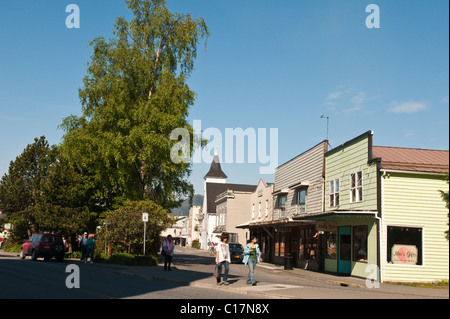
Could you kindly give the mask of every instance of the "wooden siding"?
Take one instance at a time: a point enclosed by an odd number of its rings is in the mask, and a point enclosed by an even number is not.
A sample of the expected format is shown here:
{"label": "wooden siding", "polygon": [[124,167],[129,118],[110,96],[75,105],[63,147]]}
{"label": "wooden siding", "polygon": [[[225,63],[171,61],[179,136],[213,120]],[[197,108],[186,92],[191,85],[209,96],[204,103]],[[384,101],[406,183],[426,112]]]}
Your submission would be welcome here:
{"label": "wooden siding", "polygon": [[[382,239],[381,256],[384,267],[383,276],[385,281],[398,281],[411,282],[424,281],[428,282],[438,279],[449,279],[449,243],[444,236],[444,231],[448,229],[448,212],[438,190],[448,190],[448,184],[442,180],[441,176],[392,173],[382,179]],[[405,226],[422,228],[423,265],[396,265],[387,263],[387,226]]]}
{"label": "wooden siding", "polygon": [[[324,154],[328,143],[325,141],[307,151],[277,168],[275,172],[275,185],[274,190],[278,191],[302,182],[309,181],[308,192],[306,202],[305,213],[314,213],[323,211],[323,172]],[[291,217],[297,212],[296,201],[296,189],[290,189],[287,195],[286,208],[286,216],[279,216],[279,210],[274,210],[273,218],[277,219],[281,217]],[[274,200],[274,204],[276,204],[277,197],[275,195]]]}
{"label": "wooden siding", "polygon": [[[352,244],[351,249],[351,275],[354,276],[365,278],[371,274],[371,272],[366,270],[368,265],[377,265],[377,227],[375,218],[360,216],[358,217],[353,217],[333,219],[337,224],[338,227],[349,226],[351,227]],[[368,225],[367,244],[367,262],[362,262],[354,261],[353,254],[354,254],[353,247],[354,242],[353,233],[353,227],[360,225]],[[325,258],[325,266],[324,270],[327,272],[338,272],[338,257],[331,259]],[[336,234],[336,238],[338,238],[338,234]]]}
{"label": "wooden siding", "polygon": [[[377,210],[377,172],[376,163],[368,164],[369,156],[369,135],[365,135],[352,143],[330,154],[325,156],[325,211],[338,210]],[[350,203],[350,185],[351,174],[358,172],[363,171],[363,200],[359,202]],[[330,181],[339,178],[340,189],[339,196],[340,205],[330,207],[329,189]]]}

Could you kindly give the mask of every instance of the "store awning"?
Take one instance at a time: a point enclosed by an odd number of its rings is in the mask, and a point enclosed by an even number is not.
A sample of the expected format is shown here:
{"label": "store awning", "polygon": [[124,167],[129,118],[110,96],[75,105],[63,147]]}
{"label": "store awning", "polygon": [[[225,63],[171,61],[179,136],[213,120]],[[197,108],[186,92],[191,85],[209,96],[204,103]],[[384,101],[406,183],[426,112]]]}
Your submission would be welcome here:
{"label": "store awning", "polygon": [[311,224],[312,222],[305,220],[294,220],[291,218],[283,218],[275,220],[259,221],[250,221],[236,226],[236,228],[243,228],[264,227],[274,227],[282,225],[289,226],[295,226],[307,224]]}
{"label": "store awning", "polygon": [[299,221],[301,220],[306,221],[321,221],[333,219],[353,217],[374,217],[379,213],[376,211],[359,211],[345,210],[343,211],[330,211],[314,213],[306,214],[302,214],[293,218],[294,220]]}
{"label": "store awning", "polygon": [[278,190],[272,193],[273,196],[275,196],[289,193],[289,188],[284,188],[280,190]]}
{"label": "store awning", "polygon": [[308,187],[310,183],[307,179],[306,181],[303,181],[299,183],[294,184],[288,187],[291,189],[295,189],[303,187]]}

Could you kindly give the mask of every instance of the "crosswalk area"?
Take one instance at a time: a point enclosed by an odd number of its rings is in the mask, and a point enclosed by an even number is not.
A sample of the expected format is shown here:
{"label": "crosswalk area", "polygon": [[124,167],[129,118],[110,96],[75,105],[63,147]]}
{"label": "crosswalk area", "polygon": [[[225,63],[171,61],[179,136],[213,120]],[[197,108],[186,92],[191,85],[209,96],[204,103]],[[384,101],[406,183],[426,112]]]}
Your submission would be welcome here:
{"label": "crosswalk area", "polygon": [[248,291],[270,291],[286,289],[300,288],[304,288],[304,286],[295,285],[283,284],[259,284],[255,286],[248,285],[250,286],[245,287],[241,287],[241,289]]}

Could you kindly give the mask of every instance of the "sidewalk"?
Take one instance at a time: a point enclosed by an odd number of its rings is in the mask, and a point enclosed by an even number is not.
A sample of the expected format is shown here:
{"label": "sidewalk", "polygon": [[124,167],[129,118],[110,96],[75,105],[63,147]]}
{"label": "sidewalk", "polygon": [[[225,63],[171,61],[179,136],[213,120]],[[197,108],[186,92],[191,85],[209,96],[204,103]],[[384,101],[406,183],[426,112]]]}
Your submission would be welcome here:
{"label": "sidewalk", "polygon": [[[179,264],[174,257],[173,272],[163,271],[163,264],[159,263],[158,267],[131,267],[122,273],[128,276],[141,276],[147,279],[165,281],[187,286],[191,286],[212,289],[225,289],[254,296],[256,298],[270,298],[293,299],[311,298],[315,299],[344,298],[348,295],[355,299],[362,298],[408,298],[419,299],[428,298],[449,299],[449,289],[419,288],[381,283],[379,288],[367,288],[365,279],[317,272],[296,268],[292,270],[284,270],[284,266],[279,266],[263,262],[257,265],[257,276],[263,280],[256,286],[247,285],[245,280],[248,272],[246,265],[232,264],[231,275],[229,279],[230,285],[217,286],[215,280],[212,275],[213,265]],[[188,248],[177,248],[182,250],[187,254],[203,256],[209,256],[209,252]],[[317,291],[333,291],[343,294],[339,295],[313,294]],[[311,294],[305,293],[309,290]]]}

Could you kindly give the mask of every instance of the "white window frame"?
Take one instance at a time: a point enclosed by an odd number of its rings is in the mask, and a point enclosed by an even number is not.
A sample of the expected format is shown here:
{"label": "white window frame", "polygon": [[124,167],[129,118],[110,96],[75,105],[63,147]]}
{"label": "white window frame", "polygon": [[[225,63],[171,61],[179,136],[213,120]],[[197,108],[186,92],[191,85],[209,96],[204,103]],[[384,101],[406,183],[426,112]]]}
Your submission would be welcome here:
{"label": "white window frame", "polygon": [[308,194],[308,188],[305,188],[301,189],[297,189],[295,194],[296,198],[296,204],[298,209],[300,209],[301,205],[300,204],[300,196],[301,192],[305,192],[304,212],[305,213],[307,212],[307,208]]}
{"label": "white window frame", "polygon": [[[331,180],[330,179],[329,190],[329,207],[333,207],[341,205],[340,204],[340,178],[335,179]],[[338,201],[336,204],[336,194],[337,196]],[[336,190],[336,185],[338,185],[337,189],[337,193]],[[332,184],[333,186],[333,192],[332,189]],[[332,199],[333,197],[333,201]]]}
{"label": "white window frame", "polygon": [[268,214],[269,204],[269,200],[266,200],[265,215],[267,218]]}
{"label": "white window frame", "polygon": [[261,202],[259,202],[258,205],[258,218],[261,218]]}
{"label": "white window frame", "polygon": [[[349,196],[350,200],[350,203],[362,202],[364,197],[363,194],[363,171],[361,170],[350,175],[350,192]],[[360,178],[358,178],[358,174],[360,174]],[[354,190],[356,196],[353,195]],[[353,181],[354,179],[354,183],[353,185]]]}

